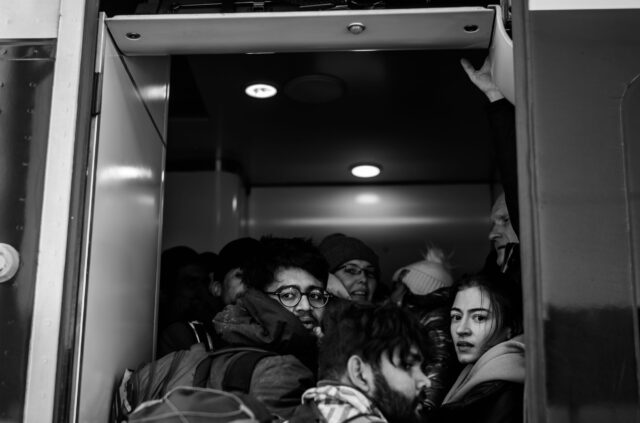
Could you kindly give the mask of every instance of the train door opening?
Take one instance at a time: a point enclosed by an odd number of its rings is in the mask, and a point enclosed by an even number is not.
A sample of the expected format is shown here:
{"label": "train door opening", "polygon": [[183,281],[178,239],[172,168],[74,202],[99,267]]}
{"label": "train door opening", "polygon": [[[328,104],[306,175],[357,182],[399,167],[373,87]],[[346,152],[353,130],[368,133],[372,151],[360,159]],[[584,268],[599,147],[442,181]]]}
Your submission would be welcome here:
{"label": "train door opening", "polygon": [[[190,16],[186,22],[170,22],[175,16],[111,17],[103,33],[102,95],[93,166],[92,223],[88,234],[87,279],[82,293],[83,307],[74,393],[76,421],[100,421],[109,411],[106,397],[119,371],[153,358],[158,250],[183,243],[213,252],[238,235],[306,236],[318,240],[332,232],[345,232],[363,239],[381,254],[386,281],[398,266],[417,260],[428,242],[454,253],[460,272],[477,270],[486,256],[490,209],[496,181],[482,94],[469,83],[458,61],[465,56],[480,67],[491,41],[494,18],[493,9],[472,8],[441,13],[430,11],[312,15],[311,19],[289,19],[276,15],[253,17]],[[381,164],[384,172],[376,182],[356,182],[348,172],[351,165],[365,160]],[[243,93],[248,82],[273,81],[280,95],[268,100],[251,99]],[[273,25],[265,39],[246,38],[252,27]],[[361,38],[348,29],[356,20],[375,35]],[[125,347],[105,360],[102,351],[111,350],[115,339]],[[332,25],[341,28],[318,42],[322,29]],[[104,313],[116,311],[119,317],[105,328]],[[283,41],[279,35],[283,28],[296,32]],[[181,28],[191,28],[182,38],[175,33]],[[375,28],[393,28],[380,35]]]}

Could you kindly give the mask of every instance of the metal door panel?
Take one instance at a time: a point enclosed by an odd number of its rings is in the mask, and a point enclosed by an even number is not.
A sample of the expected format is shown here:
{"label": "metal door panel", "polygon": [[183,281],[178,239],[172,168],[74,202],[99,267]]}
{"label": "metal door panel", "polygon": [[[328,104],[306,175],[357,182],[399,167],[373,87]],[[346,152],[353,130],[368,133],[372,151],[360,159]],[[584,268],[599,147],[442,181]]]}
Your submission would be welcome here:
{"label": "metal door panel", "polygon": [[[97,147],[93,212],[90,224],[88,269],[79,379],[78,422],[105,422],[108,417],[112,390],[116,379],[126,367],[132,368],[152,358],[154,349],[157,267],[161,221],[164,154],[163,134],[154,123],[138,89],[144,89],[142,82],[134,83],[111,40],[107,37],[104,62],[102,101]],[[159,72],[167,74],[168,58]],[[148,65],[159,66],[155,60]]]}
{"label": "metal door panel", "polygon": [[[640,74],[628,87],[623,98],[622,106],[623,142],[626,157],[625,170],[626,183],[628,191],[627,202],[629,209],[629,220],[631,241],[630,258],[633,264],[636,300],[636,307],[640,306]],[[640,355],[640,348],[637,349]]]}
{"label": "metal door panel", "polygon": [[145,106],[152,118],[159,131],[164,134],[167,132],[169,97],[169,78],[170,66],[167,66],[167,57],[150,57],[123,57],[126,67]]}
{"label": "metal door panel", "polygon": [[27,380],[27,364],[31,345],[30,340],[36,278],[36,270],[44,185],[44,174],[42,170],[45,164],[53,84],[55,40],[44,41],[26,41],[0,42],[0,242],[13,246],[20,253],[20,266],[16,275],[0,285],[0,350],[2,354],[0,361],[0,421],[21,421],[23,417],[23,405]]}
{"label": "metal door panel", "polygon": [[634,132],[638,120],[635,109],[626,109],[637,100],[625,99],[629,87],[640,72],[640,38],[637,30],[640,10],[538,11],[528,13],[525,9],[522,29],[524,37],[519,54],[523,97],[517,105],[519,119],[526,121],[526,131],[520,126],[518,134],[522,234],[528,368],[529,411],[531,420],[537,422],[640,422],[640,407],[638,366],[640,335],[638,328],[638,307],[634,277],[637,272],[637,251],[631,240],[631,229],[637,220],[634,200],[638,163],[632,161],[640,140]]}

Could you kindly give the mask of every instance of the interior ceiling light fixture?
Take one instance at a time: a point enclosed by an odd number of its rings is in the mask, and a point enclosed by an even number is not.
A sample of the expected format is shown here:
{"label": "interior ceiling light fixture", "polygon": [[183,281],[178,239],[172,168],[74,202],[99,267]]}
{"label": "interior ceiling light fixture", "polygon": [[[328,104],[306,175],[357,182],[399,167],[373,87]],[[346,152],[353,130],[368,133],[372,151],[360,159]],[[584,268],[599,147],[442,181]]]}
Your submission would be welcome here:
{"label": "interior ceiling light fixture", "polygon": [[372,178],[378,176],[381,172],[381,166],[374,164],[359,164],[351,167],[351,174],[359,178]]}
{"label": "interior ceiling light fixture", "polygon": [[273,97],[277,94],[277,89],[272,85],[267,84],[263,83],[255,83],[257,84],[252,84],[246,87],[245,92],[248,96],[255,98],[262,99]]}

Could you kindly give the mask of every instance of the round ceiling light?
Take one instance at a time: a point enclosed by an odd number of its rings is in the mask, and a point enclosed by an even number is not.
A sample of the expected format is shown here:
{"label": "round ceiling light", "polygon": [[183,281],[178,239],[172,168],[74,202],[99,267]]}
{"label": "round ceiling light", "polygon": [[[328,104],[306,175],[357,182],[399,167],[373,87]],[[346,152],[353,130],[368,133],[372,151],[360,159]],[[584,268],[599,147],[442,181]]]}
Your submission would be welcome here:
{"label": "round ceiling light", "polygon": [[272,85],[267,84],[263,83],[259,83],[250,85],[245,89],[245,93],[249,96],[254,98],[263,99],[272,97],[277,94],[277,89]]}
{"label": "round ceiling light", "polygon": [[351,173],[355,176],[361,178],[370,178],[378,176],[381,172],[381,166],[374,164],[358,164],[360,165],[355,165],[351,167]]}

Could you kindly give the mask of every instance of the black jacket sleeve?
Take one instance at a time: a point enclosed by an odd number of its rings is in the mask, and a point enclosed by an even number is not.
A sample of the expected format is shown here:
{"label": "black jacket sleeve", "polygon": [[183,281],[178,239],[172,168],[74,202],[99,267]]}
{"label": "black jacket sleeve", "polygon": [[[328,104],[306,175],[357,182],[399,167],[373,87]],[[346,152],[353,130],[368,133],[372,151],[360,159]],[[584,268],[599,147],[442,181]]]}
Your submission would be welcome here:
{"label": "black jacket sleeve", "polygon": [[517,159],[515,124],[515,108],[507,99],[502,99],[489,104],[488,109],[489,121],[492,133],[492,140],[499,167],[500,177],[505,193],[506,202],[509,215],[514,230],[519,237],[518,190]]}

